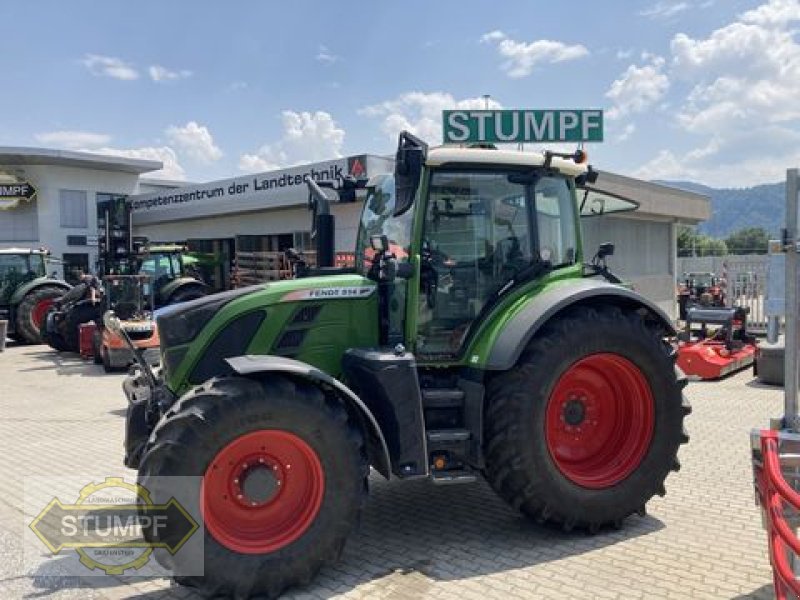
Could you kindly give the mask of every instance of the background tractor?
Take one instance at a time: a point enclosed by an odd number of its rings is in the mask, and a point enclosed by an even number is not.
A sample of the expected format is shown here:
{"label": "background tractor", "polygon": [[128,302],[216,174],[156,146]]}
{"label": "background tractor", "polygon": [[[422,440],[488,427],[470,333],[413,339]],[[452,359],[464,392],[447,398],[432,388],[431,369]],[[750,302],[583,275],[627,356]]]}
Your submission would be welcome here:
{"label": "background tractor", "polygon": [[680,319],[685,320],[687,315],[687,311],[691,306],[712,307],[725,307],[724,284],[714,273],[706,272],[684,273],[684,279],[679,288],[678,301]]}
{"label": "background tractor", "polygon": [[[174,496],[172,486],[199,479],[195,493],[204,522],[204,576],[176,578],[210,594],[277,596],[285,587],[308,582],[322,566],[337,559],[366,501],[370,467],[388,479],[428,478],[435,484],[467,484],[483,476],[503,499],[532,519],[568,530],[619,527],[633,512],[642,515],[651,496],[664,494],[667,475],[678,468],[677,448],[688,440],[682,422],[690,410],[681,393],[686,380],[675,367],[672,322],[655,304],[616,282],[604,263],[614,247],[605,243],[591,265],[583,264],[579,214],[588,205],[593,213],[631,202],[604,202],[594,171],[584,165],[585,154],[526,153],[483,147],[429,147],[405,131],[400,137],[394,174],[378,175],[369,180],[357,240],[355,269],[333,267],[333,222],[328,206],[338,195],[309,181],[319,267],[302,269],[306,277],[241,288],[161,310],[157,318],[161,344],[161,369],[155,372],[142,360],[123,386],[128,397],[126,464],[139,470],[139,482],[158,495]],[[159,557],[174,572],[199,557],[179,554]],[[107,312],[108,327],[120,327],[113,314]]]}
{"label": "background tractor", "polygon": [[70,285],[64,281],[48,277],[47,272],[49,252],[42,249],[10,248],[0,250],[0,318],[9,322],[9,337],[25,343],[36,344],[41,342],[40,329],[47,313],[55,300],[71,289]]}
{"label": "background tractor", "polygon": [[159,307],[195,299],[207,295],[210,288],[201,280],[199,271],[194,267],[199,260],[189,255],[185,246],[175,244],[148,245],[139,255],[138,273],[150,276],[153,285],[155,306]]}

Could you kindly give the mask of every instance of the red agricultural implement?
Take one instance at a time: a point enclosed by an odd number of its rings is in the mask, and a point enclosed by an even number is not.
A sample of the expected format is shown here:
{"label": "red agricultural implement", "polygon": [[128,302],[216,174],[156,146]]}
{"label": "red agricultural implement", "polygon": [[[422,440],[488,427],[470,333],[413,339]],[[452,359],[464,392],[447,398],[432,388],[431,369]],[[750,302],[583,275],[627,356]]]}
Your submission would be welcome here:
{"label": "red agricultural implement", "polygon": [[[747,310],[743,308],[707,307],[708,308],[692,307],[687,310],[685,330],[679,335],[677,364],[688,377],[703,380],[715,380],[747,367],[753,363],[757,348],[754,337],[747,333]],[[713,331],[708,325],[714,326]],[[695,325],[701,326],[696,330]]]}
{"label": "red agricultural implement", "polygon": [[[798,409],[798,393],[799,373],[798,350],[800,339],[799,320],[800,298],[797,282],[800,271],[800,239],[798,235],[798,196],[800,177],[797,169],[790,169],[787,173],[786,226],[781,243],[777,243],[779,252],[785,255],[785,282],[795,284],[783,286],[783,308],[772,316],[777,320],[782,313],[785,318],[785,345],[784,362],[785,376],[783,417],[772,421],[770,429],[754,430],[750,435],[756,499],[762,510],[763,523],[767,531],[769,557],[773,570],[774,594],[777,599],[800,598],[800,540],[797,535],[800,524],[800,416]],[[771,328],[773,336],[777,337],[777,326]],[[770,263],[772,277],[774,267],[779,262]],[[778,268],[773,275],[778,275]]]}

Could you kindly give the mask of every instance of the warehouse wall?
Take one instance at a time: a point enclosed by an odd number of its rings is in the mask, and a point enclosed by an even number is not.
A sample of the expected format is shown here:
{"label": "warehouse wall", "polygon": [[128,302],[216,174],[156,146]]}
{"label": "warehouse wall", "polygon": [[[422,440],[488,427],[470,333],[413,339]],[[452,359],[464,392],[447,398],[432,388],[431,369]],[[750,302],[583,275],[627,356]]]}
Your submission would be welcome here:
{"label": "warehouse wall", "polygon": [[[211,218],[206,218],[150,224],[134,225],[134,234],[146,236],[153,241],[183,241],[189,239],[204,239],[233,238],[239,235],[266,235],[310,231],[312,215],[303,205],[295,208],[215,216]],[[356,202],[351,204],[337,204],[332,206],[332,211],[336,218],[336,251],[354,251],[362,202]]]}
{"label": "warehouse wall", "polygon": [[607,260],[611,270],[621,278],[632,283],[637,291],[656,303],[673,318],[677,318],[676,296],[674,226],[671,222],[627,217],[602,216],[582,219],[585,262],[590,261],[600,243],[612,241],[615,245],[615,255]]}

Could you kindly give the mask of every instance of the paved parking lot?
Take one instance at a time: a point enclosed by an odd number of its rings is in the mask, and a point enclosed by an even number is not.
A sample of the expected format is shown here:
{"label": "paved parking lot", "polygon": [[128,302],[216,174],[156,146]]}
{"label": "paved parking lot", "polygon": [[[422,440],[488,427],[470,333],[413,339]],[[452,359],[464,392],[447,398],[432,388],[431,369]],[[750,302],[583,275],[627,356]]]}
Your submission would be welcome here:
{"label": "paved parking lot", "polygon": [[[681,452],[682,470],[667,480],[668,496],[651,501],[647,518],[630,517],[622,530],[591,536],[582,533],[566,534],[531,524],[500,501],[484,483],[436,488],[427,482],[388,483],[375,476],[361,528],[351,539],[338,566],[325,569],[311,586],[287,595],[296,598],[360,598],[489,600],[495,598],[772,598],[771,576],[759,513],[753,503],[747,432],[781,412],[782,391],[757,385],[747,371],[720,383],[693,383],[686,389],[695,411],[687,421],[692,440]],[[121,375],[105,375],[101,368],[42,347],[11,347],[0,353],[0,527],[0,598],[137,598],[149,600],[192,597],[191,592],[162,580],[103,578],[36,577],[25,573],[21,553],[23,480],[25,476],[120,472],[125,402],[120,389]]]}

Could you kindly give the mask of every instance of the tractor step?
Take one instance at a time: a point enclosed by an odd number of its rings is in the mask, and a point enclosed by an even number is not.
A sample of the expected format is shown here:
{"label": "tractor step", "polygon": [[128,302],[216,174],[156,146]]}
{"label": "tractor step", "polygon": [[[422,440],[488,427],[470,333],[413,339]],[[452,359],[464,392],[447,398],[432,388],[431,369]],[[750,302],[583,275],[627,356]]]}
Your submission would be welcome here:
{"label": "tractor step", "polygon": [[468,440],[471,438],[471,434],[468,430],[462,429],[441,429],[439,430],[431,430],[426,432],[428,442],[435,443],[463,442]]}
{"label": "tractor step", "polygon": [[431,476],[432,482],[437,485],[451,485],[476,482],[477,478],[475,474],[465,470],[453,470],[449,471],[432,471]]}
{"label": "tractor step", "polygon": [[463,407],[465,394],[463,390],[455,388],[422,388],[422,392],[423,408],[458,408]]}

